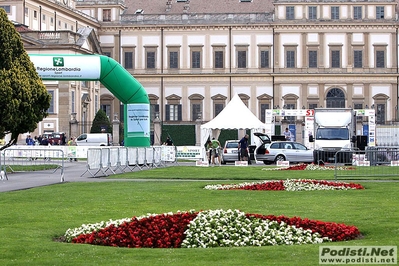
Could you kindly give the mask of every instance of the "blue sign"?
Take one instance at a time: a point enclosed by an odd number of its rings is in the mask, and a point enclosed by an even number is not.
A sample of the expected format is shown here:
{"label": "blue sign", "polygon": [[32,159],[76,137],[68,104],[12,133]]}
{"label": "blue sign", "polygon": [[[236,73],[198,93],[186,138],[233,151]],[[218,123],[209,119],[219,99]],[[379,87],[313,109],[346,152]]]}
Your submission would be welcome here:
{"label": "blue sign", "polygon": [[295,124],[291,124],[289,125],[288,126],[289,130],[291,133],[292,138],[291,141],[296,141],[296,128]]}

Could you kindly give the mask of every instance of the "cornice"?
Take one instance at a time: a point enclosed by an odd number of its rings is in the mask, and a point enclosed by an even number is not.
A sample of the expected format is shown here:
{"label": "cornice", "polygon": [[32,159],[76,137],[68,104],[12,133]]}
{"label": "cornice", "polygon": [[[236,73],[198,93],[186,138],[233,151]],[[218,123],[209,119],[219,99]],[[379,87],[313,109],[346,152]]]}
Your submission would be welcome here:
{"label": "cornice", "polygon": [[374,25],[368,24],[327,24],[329,25],[323,24],[308,24],[292,25],[294,24],[287,25],[283,25],[273,24],[275,31],[303,31],[305,32],[311,30],[318,31],[335,30],[333,31],[341,30],[345,30],[362,31],[366,30],[369,31],[376,30],[380,31],[382,30],[386,31],[389,30],[393,32],[396,30],[399,25],[393,24]]}
{"label": "cornice", "polygon": [[146,25],[128,24],[130,25],[122,24],[115,24],[108,26],[102,23],[101,31],[120,31],[118,30],[127,31],[157,31],[161,29],[167,29],[170,31],[204,31],[211,30],[213,31],[218,30],[225,31],[230,29],[233,30],[251,30],[268,31],[266,30],[272,31],[273,27],[269,24],[265,25],[209,25]]}

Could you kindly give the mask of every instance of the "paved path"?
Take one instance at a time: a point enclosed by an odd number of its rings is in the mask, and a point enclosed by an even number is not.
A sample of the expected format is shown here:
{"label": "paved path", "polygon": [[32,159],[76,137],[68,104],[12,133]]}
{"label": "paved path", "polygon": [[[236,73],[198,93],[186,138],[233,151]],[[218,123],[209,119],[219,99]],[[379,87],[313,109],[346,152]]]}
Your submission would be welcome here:
{"label": "paved path", "polygon": [[[49,185],[57,184],[61,183],[61,172],[59,168],[56,172],[52,170],[33,172],[28,172],[8,173],[8,180],[0,180],[0,192],[14,191]],[[64,166],[64,182],[89,182],[124,181],[150,181],[146,179],[108,179],[100,174],[99,172],[98,177],[92,177],[90,173],[86,172],[83,176],[81,176],[86,170],[86,162],[79,161],[81,162],[66,162]],[[355,182],[399,182],[399,180],[354,180]],[[191,166],[195,166],[195,162],[179,162],[178,165]],[[162,179],[162,181],[176,181],[174,180],[170,180]],[[176,165],[177,164],[169,164],[168,167]],[[263,164],[256,164],[256,166],[263,166]],[[139,171],[137,168],[132,171]],[[151,181],[158,181],[158,180],[151,179]],[[349,182],[349,180],[345,180],[345,182]],[[189,181],[196,181],[194,180],[186,180]],[[110,175],[110,172],[106,173]],[[183,181],[180,178],[179,181]]]}
{"label": "paved path", "polygon": [[[56,171],[52,170],[32,172],[22,172],[8,173],[8,180],[0,180],[0,192],[20,190],[61,183],[61,170],[57,169]],[[87,166],[85,161],[80,161],[78,162],[65,162],[64,169],[64,182],[94,182],[117,181],[143,181],[145,180],[131,179],[108,179],[100,173],[99,173],[93,178],[89,172],[85,173]],[[196,162],[179,162],[178,165],[190,165],[194,166]],[[178,164],[168,164],[168,167],[173,166]],[[132,171],[140,171],[137,167]],[[109,170],[106,174],[112,174]],[[147,167],[142,169],[148,169]],[[116,172],[120,174],[120,171]],[[81,176],[84,172],[85,174]]]}

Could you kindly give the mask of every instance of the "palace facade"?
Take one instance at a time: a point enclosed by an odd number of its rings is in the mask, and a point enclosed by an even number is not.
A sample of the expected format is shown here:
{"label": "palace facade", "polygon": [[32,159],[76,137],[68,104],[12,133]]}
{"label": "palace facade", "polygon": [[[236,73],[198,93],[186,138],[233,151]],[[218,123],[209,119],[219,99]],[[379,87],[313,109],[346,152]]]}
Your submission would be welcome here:
{"label": "palace facade", "polygon": [[[110,0],[106,1],[40,0],[7,1],[1,0],[0,7],[4,9],[20,31],[25,47],[29,54],[45,53],[84,54],[99,53],[114,58],[134,76],[145,88],[150,98],[152,119],[159,117],[163,125],[194,125],[199,118],[204,122],[211,120],[223,109],[234,95],[238,94],[243,101],[260,120],[265,121],[265,109],[312,109],[318,107],[330,107],[363,109],[374,108],[378,125],[395,124],[398,120],[398,38],[397,1],[370,1],[266,0]],[[98,82],[44,81],[53,98],[48,117],[38,125],[37,135],[47,131],[62,131],[71,134],[71,120],[79,123],[79,134],[90,130],[89,125],[98,109],[102,108],[112,121],[123,118],[123,109],[116,98]],[[284,127],[293,123],[297,128],[297,141],[302,137],[303,117],[276,117],[276,125]],[[365,121],[361,117],[358,122],[359,131]],[[154,136],[154,144],[160,144],[160,136]]]}

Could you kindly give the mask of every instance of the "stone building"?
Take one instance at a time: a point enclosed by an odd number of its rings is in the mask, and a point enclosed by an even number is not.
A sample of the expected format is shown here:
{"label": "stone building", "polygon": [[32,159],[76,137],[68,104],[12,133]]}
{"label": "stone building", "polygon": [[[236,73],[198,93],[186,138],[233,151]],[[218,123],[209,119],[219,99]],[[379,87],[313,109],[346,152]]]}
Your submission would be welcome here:
{"label": "stone building", "polygon": [[[159,117],[163,125],[194,125],[199,118],[205,122],[214,118],[237,92],[254,114],[265,122],[265,109],[312,109],[318,107],[335,107],[360,109],[375,108],[377,124],[392,124],[398,120],[398,28],[396,1],[352,1],[230,0],[139,0],[79,1],[27,0],[23,1],[1,1],[0,6],[7,10],[10,19],[26,26],[29,31],[21,32],[28,53],[100,53],[112,57],[128,70],[146,89],[151,102],[152,118]],[[45,131],[47,124],[54,123],[51,130],[68,132],[73,113],[79,123],[92,120],[98,108],[102,108],[111,119],[124,117],[120,103],[109,91],[96,82],[82,83],[70,82],[46,84],[50,91],[54,91],[54,112],[39,125],[38,133]],[[302,117],[277,117],[276,130],[291,123],[297,127],[297,140],[301,140]],[[48,35],[60,34],[66,43],[50,41]],[[357,122],[360,130],[364,121],[361,117]],[[160,142],[159,136],[155,136],[154,145]]]}

